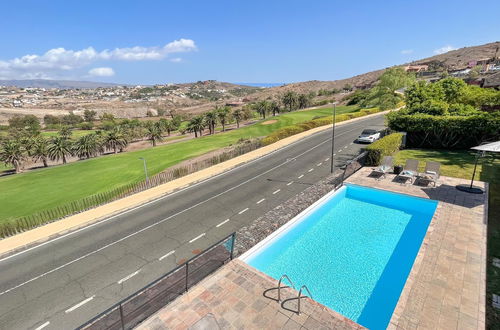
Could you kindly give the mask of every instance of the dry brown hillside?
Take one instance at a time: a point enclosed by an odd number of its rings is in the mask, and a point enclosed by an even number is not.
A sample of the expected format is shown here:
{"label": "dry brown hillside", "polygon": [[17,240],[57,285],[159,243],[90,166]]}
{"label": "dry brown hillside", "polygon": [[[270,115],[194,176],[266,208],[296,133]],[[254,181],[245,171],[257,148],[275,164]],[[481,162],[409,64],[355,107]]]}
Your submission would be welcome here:
{"label": "dry brown hillside", "polygon": [[[316,80],[290,84],[283,86],[270,88],[266,89],[259,93],[251,94],[250,99],[263,99],[274,96],[287,91],[293,91],[303,93],[325,89],[329,90],[334,89],[341,89],[347,84],[359,88],[371,87],[376,82],[378,78],[386,69],[381,69],[345,79],[330,81],[318,81]],[[417,64],[423,64],[440,63],[442,67],[448,70],[456,70],[466,68],[469,62],[475,60],[479,60],[487,58],[500,57],[500,42],[495,42],[477,46],[465,47],[442,54],[403,64],[397,66]]]}

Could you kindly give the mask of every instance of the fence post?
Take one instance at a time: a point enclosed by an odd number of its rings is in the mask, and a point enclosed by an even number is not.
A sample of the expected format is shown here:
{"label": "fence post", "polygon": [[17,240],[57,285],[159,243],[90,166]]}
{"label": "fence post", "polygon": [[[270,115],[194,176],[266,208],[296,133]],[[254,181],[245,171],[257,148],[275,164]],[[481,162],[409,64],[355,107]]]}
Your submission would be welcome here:
{"label": "fence post", "polygon": [[236,233],[234,232],[232,235],[231,251],[230,252],[230,260],[234,259],[233,258],[234,246]]}
{"label": "fence post", "polygon": [[185,292],[189,291],[188,290],[188,268],[189,262],[186,262],[186,277],[185,288]]}
{"label": "fence post", "polygon": [[120,318],[121,322],[122,330],[125,330],[124,321],[123,312],[122,305],[120,302],[119,308],[120,314]]}

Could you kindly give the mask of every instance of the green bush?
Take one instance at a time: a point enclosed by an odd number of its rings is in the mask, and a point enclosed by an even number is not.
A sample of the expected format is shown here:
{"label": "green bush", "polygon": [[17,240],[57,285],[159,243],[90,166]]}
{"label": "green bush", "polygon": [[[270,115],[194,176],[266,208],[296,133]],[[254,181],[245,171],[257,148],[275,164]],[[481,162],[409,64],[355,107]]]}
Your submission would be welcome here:
{"label": "green bush", "polygon": [[367,159],[367,165],[372,165],[374,166],[379,165],[383,157],[392,155],[399,150],[402,144],[403,133],[392,133],[376,141],[367,147],[366,150],[368,152]]}
{"label": "green bush", "polygon": [[407,136],[406,143],[408,147],[427,148],[466,149],[478,145],[482,142],[487,141],[496,141],[500,139],[500,112],[494,113],[484,113],[466,116],[436,116],[425,114],[390,113],[387,117],[389,128],[395,131],[407,132]]}

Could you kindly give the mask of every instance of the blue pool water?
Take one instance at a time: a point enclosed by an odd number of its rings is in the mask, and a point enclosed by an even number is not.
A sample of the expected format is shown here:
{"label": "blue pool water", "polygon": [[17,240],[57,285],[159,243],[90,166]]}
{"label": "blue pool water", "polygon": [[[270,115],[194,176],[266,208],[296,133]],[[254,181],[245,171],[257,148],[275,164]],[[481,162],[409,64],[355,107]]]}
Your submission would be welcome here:
{"label": "blue pool water", "polygon": [[276,279],[287,273],[297,288],[305,284],[309,288],[314,299],[356,322],[371,329],[386,329],[433,215],[438,202],[385,191],[348,184],[256,251],[252,251],[243,259],[252,266]]}

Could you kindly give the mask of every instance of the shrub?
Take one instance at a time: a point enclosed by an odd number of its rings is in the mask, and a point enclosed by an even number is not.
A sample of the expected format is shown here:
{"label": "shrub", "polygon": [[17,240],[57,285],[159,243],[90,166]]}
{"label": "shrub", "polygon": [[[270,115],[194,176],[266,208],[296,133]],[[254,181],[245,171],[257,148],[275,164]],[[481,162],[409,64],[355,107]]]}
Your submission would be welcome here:
{"label": "shrub", "polygon": [[410,147],[420,147],[455,149],[466,149],[478,145],[482,142],[487,141],[494,141],[500,139],[500,112],[494,113],[484,113],[467,116],[434,116],[426,114],[406,114],[390,113],[387,117],[389,128],[396,131],[402,131],[407,132],[407,137],[406,144]]}
{"label": "shrub", "polygon": [[392,133],[376,141],[367,147],[366,150],[368,152],[367,159],[367,165],[379,165],[381,161],[384,156],[389,156],[393,154],[400,149],[402,142],[403,133]]}
{"label": "shrub", "polygon": [[409,108],[409,113],[422,113],[426,114],[439,116],[447,114],[449,106],[446,102],[439,100],[434,100],[430,99],[432,100],[427,100],[421,103],[416,104]]}

